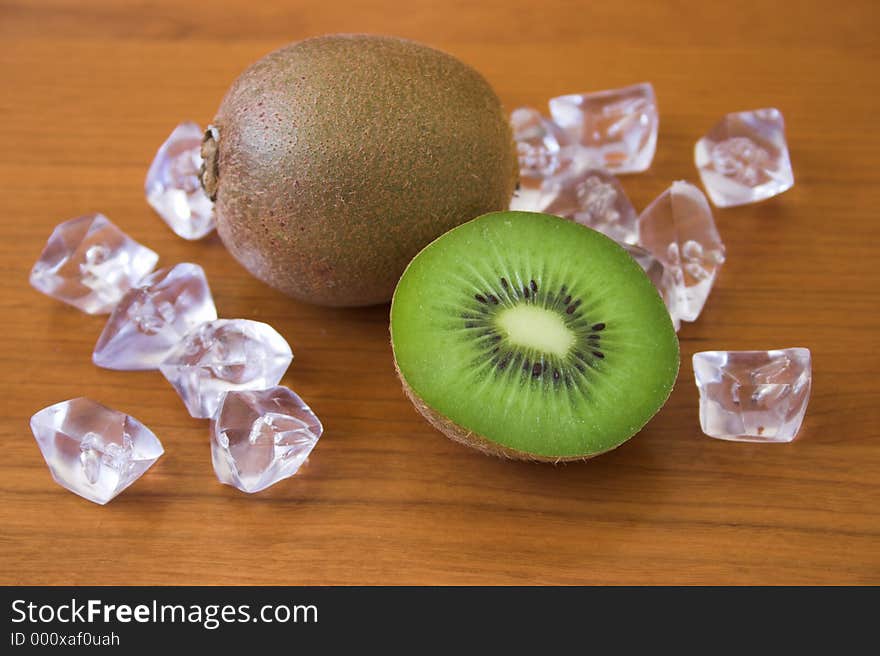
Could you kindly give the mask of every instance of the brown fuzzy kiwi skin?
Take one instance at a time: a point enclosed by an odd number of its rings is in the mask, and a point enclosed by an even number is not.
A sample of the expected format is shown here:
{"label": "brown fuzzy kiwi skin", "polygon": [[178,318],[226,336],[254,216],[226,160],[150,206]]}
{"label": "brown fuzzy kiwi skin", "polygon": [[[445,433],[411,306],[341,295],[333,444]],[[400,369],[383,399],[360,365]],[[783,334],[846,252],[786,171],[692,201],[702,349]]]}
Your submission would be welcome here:
{"label": "brown fuzzy kiwi skin", "polygon": [[507,208],[518,178],[517,157],[509,123],[498,97],[479,73],[448,54],[399,38],[364,35],[329,35],[295,43],[269,54],[251,66],[233,83],[222,102],[204,144],[203,186],[214,199],[219,235],[232,255],[256,277],[296,299],[323,305],[340,306],[371,305],[388,301],[406,264],[425,245],[444,232],[481,214]]}

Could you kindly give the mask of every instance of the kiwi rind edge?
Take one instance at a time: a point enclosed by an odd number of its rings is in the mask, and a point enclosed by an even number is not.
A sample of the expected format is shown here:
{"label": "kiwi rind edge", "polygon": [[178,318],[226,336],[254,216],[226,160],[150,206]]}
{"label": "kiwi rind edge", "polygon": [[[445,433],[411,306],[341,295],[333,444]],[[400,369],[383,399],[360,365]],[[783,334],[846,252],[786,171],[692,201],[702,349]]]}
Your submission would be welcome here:
{"label": "kiwi rind edge", "polygon": [[[614,446],[604,450],[585,455],[569,456],[543,456],[506,447],[462,427],[436,411],[424,402],[412,389],[407,383],[395,361],[395,369],[406,396],[424,418],[435,428],[452,440],[488,455],[506,459],[554,464],[586,461],[614,450],[628,442],[631,437]],[[642,430],[643,426],[634,432],[633,436]]]}
{"label": "kiwi rind edge", "polygon": [[433,409],[422,400],[407,383],[395,361],[395,369],[400,380],[405,394],[421,415],[435,428],[452,440],[488,455],[506,459],[555,464],[569,462],[586,461],[615,449],[620,445],[601,451],[586,455],[570,456],[544,456],[507,447],[492,441],[457,424]]}

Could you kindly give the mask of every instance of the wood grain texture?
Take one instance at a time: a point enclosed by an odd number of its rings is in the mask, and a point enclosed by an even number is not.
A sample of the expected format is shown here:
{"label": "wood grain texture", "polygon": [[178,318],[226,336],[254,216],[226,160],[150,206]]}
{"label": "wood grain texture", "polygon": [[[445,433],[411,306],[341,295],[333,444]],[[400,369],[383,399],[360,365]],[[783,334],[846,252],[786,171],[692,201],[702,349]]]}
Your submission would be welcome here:
{"label": "wood grain texture", "polygon": [[[7,0],[0,3],[0,292],[2,387],[0,482],[0,582],[16,584],[745,583],[880,583],[880,292],[877,251],[880,196],[878,117],[878,9],[873,1],[828,3],[589,2],[497,0],[475,3],[372,0],[362,3],[217,1],[199,8],[178,0],[139,3]],[[143,202],[143,179],[155,149],[180,119],[210,120],[228,83],[251,61],[292,39],[338,31],[388,33],[421,40],[468,61],[489,79],[507,106],[542,105],[550,96],[651,80],[662,108],[659,148],[651,171],[622,181],[639,210],[675,179],[697,179],[691,154],[695,140],[727,111],[774,105],[784,111],[797,182],[792,191],[762,204],[715,212],[729,256],[702,317],[681,329],[682,370],[669,404],[640,435],[616,451],[584,464],[555,467],[493,460],[444,439],[415,413],[394,376],[387,330],[388,307],[336,311],[293,303],[250,277],[227,256],[217,237],[191,244],[174,236]],[[285,378],[320,414],[327,429],[309,464],[296,478],[251,497],[216,482],[210,463],[206,421],[192,420],[160,374],[99,371],[89,359],[103,324],[30,289],[27,274],[55,223],[91,211],[102,211],[134,237],[161,253],[161,262],[198,261],[208,272],[221,316],[267,320],[291,341],[297,358]],[[814,357],[814,392],[801,438],[791,445],[734,445],[701,436],[690,359],[696,350],[808,346]],[[140,418],[160,436],[167,453],[145,477],[107,507],[92,505],[54,485],[27,427],[37,409],[80,394],[89,396]]]}

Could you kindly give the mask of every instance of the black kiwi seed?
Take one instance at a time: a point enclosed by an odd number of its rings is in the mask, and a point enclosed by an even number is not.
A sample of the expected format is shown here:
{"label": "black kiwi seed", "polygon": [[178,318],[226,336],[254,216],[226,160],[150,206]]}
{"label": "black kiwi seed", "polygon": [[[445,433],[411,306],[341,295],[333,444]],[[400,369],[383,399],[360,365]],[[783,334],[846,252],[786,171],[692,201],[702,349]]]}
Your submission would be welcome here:
{"label": "black kiwi seed", "polygon": [[603,359],[604,359],[605,356],[604,355],[601,351],[592,351],[592,355],[593,355],[598,358]]}
{"label": "black kiwi seed", "polygon": [[492,304],[497,305],[499,304],[499,301],[497,297],[491,294],[487,296],[489,300]]}
{"label": "black kiwi seed", "polygon": [[530,294],[529,289],[528,287],[523,287],[523,294],[525,298],[529,298]]}
{"label": "black kiwi seed", "polygon": [[591,328],[592,331],[601,331],[605,329],[606,325],[605,323],[596,323],[598,324],[594,324]]}
{"label": "black kiwi seed", "polygon": [[505,290],[508,289],[509,285],[507,280],[505,279],[507,278],[502,277],[500,280],[502,286]]}
{"label": "black kiwi seed", "polygon": [[542,372],[542,367],[541,363],[535,363],[532,369],[532,375],[535,379],[536,378],[540,377]]}
{"label": "black kiwi seed", "polygon": [[486,298],[480,294],[475,294],[474,297],[477,301],[483,304],[486,304],[487,302]]}
{"label": "black kiwi seed", "polygon": [[[572,298],[571,295],[567,295],[563,300],[563,304],[566,305],[568,305],[571,301]],[[566,291],[564,285],[562,291]]]}
{"label": "black kiwi seed", "polygon": [[537,284],[535,280],[531,280],[530,282],[530,286],[533,292],[537,292],[538,288]]}

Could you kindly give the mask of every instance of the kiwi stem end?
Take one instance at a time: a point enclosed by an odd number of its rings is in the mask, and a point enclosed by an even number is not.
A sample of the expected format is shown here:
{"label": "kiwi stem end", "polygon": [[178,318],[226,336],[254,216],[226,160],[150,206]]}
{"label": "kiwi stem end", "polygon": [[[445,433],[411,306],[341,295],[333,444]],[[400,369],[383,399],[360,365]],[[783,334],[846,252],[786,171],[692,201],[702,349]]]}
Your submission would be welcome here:
{"label": "kiwi stem end", "polygon": [[199,179],[202,186],[211,201],[216,201],[217,189],[219,181],[219,129],[215,126],[211,125],[206,130],[201,147],[202,162],[199,173]]}

